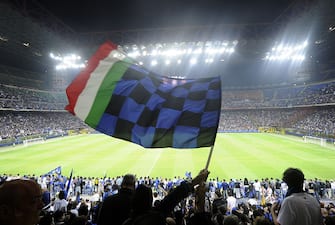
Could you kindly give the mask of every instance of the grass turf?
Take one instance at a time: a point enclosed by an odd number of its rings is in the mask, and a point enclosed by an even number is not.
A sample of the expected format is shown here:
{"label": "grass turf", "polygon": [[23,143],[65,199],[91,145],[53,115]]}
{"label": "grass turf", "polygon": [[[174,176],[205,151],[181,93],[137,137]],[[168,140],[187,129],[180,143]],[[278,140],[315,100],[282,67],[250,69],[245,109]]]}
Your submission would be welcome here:
{"label": "grass turf", "polygon": [[[0,173],[15,174],[43,174],[58,166],[62,166],[63,175],[69,175],[72,168],[75,176],[97,176],[102,177],[106,174],[111,177],[128,173],[133,173],[138,176],[165,177],[171,178],[175,176],[184,177],[185,171],[191,171],[194,176],[200,170],[205,167],[208,157],[210,148],[191,149],[145,149],[140,146],[101,134],[72,136],[50,140],[40,144],[33,144],[29,146],[20,146],[0,148]],[[335,147],[329,144],[325,147],[315,144],[304,143],[301,138],[282,135],[253,133],[249,134],[235,133],[218,133],[209,167],[211,178],[219,177],[220,179],[239,178],[246,177],[250,179],[270,177],[280,178],[284,170],[289,167],[296,167],[302,169],[307,178],[335,179]]]}

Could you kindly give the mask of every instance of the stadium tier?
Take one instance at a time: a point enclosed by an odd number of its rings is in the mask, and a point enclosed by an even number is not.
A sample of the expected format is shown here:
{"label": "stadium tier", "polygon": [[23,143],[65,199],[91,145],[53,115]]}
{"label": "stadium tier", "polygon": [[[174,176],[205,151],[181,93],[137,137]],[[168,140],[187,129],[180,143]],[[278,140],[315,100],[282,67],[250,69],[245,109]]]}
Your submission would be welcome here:
{"label": "stadium tier", "polygon": [[[321,137],[332,140],[334,136],[335,105],[335,80],[330,82],[313,84],[302,86],[282,86],[270,89],[265,87],[257,89],[253,88],[248,90],[223,90],[222,95],[222,104],[221,117],[219,127],[219,132],[274,132]],[[65,92],[43,90],[34,88],[29,88],[2,82],[0,92],[0,120],[3,125],[0,129],[1,143],[7,143],[17,139],[21,141],[24,139],[35,138],[38,136],[53,136],[56,134],[68,134],[68,131],[75,130],[88,129],[87,126],[71,115],[63,110],[67,103]]]}
{"label": "stadium tier", "polygon": [[[271,88],[266,87],[257,89],[253,88],[240,90],[222,90],[222,105],[221,116],[219,126],[219,132],[271,132],[295,134],[301,136],[305,135],[325,138],[332,142],[334,135],[335,107],[334,108],[335,99],[335,80],[323,83],[318,83],[301,86],[282,86]],[[3,125],[0,129],[1,143],[9,143],[16,139],[20,142],[24,139],[35,138],[38,136],[53,136],[56,134],[68,134],[69,131],[89,129],[86,125],[65,111],[64,108],[67,103],[66,96],[64,92],[23,87],[15,83],[7,84],[3,81],[0,85],[0,120]]]}

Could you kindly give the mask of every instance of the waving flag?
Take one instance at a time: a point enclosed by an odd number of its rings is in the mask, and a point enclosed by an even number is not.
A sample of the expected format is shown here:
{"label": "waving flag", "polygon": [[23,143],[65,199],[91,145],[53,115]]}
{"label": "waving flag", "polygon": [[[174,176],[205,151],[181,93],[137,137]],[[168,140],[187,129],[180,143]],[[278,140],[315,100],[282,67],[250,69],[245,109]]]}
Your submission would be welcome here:
{"label": "waving flag", "polygon": [[69,102],[66,109],[81,119],[91,127],[105,134],[132,142],[148,148],[168,147],[179,148],[192,148],[212,146],[215,140],[220,115],[221,101],[221,82],[220,77],[195,79],[178,79],[160,76],[151,72],[140,66],[120,52],[115,44],[106,41],[98,50],[89,61],[86,69],[82,71],[66,89]]}
{"label": "waving flag", "polygon": [[61,175],[62,171],[61,166],[59,166],[51,170],[45,174],[44,175],[44,176],[51,175]]}
{"label": "waving flag", "polygon": [[66,188],[65,193],[66,197],[65,195],[65,199],[67,199],[67,195],[68,196],[72,181],[73,171],[73,169],[71,169],[70,177],[69,177]]}

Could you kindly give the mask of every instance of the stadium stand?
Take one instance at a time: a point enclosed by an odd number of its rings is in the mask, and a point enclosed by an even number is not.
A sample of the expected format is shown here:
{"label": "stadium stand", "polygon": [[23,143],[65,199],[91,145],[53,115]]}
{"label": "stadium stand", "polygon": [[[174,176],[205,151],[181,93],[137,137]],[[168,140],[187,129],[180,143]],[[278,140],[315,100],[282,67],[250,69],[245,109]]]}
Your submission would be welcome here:
{"label": "stadium stand", "polygon": [[2,125],[0,129],[0,145],[4,146],[23,143],[24,140],[38,138],[48,138],[68,135],[69,132],[74,133],[82,132],[84,129],[89,130],[89,128],[81,121],[65,111],[64,108],[67,103],[65,92],[41,89],[40,86],[45,86],[42,81],[36,82],[32,80],[21,77],[18,80],[15,74],[17,71],[11,68],[3,69],[7,67],[2,67],[2,72],[7,72],[6,76],[1,76],[0,89],[0,120]]}
{"label": "stadium stand", "polygon": [[0,83],[2,84],[15,85],[15,86],[31,88],[40,89],[43,87],[44,82],[39,79],[31,79],[34,77],[39,77],[39,74],[28,72],[25,70],[3,65],[0,65]]}
{"label": "stadium stand", "polygon": [[332,105],[335,101],[334,89],[335,89],[335,81],[329,81],[322,83],[314,83],[306,85],[300,86],[291,85],[279,86],[271,88],[263,87],[265,88],[259,87],[258,89],[254,89],[241,91],[242,90],[229,91],[223,90],[223,109],[240,108],[240,109],[251,108],[278,108],[315,106]]}
{"label": "stadium stand", "polygon": [[[223,90],[222,99],[222,109],[219,127],[219,132],[276,132],[293,134],[301,136],[306,135],[325,138],[332,143],[334,136],[334,125],[335,81],[311,84],[303,86],[280,86],[272,89],[266,88],[254,88],[239,90]],[[1,143],[22,143],[23,139],[35,138],[39,136],[47,137],[51,136],[66,135],[67,131],[74,130],[89,129],[86,125],[63,110],[67,103],[66,94],[60,91],[44,90],[38,88],[41,82],[37,82],[37,86],[32,87],[21,86],[22,83],[29,84],[29,78],[26,82],[22,77],[16,84],[15,73],[13,74],[7,74],[6,76],[11,78],[2,80],[0,86],[0,117],[1,123],[5,125],[0,128]],[[13,72],[10,69],[6,72]]]}

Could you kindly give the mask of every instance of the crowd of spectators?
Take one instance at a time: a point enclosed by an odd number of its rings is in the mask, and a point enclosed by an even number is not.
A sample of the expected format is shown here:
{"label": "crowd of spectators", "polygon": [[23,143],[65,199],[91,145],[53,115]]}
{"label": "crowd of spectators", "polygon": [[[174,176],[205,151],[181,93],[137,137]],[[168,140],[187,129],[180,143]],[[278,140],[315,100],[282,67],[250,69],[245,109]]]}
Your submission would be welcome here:
{"label": "crowd of spectators", "polygon": [[300,106],[306,106],[329,105],[335,103],[335,82],[327,82],[329,83],[314,84],[303,86],[287,86],[281,87],[263,88],[248,90],[223,90],[223,94],[222,105],[223,109],[243,109],[250,108],[254,109],[263,108],[283,108]]}
{"label": "crowd of spectators", "polygon": [[[296,130],[305,135],[325,137],[334,137],[335,119],[335,107],[313,107],[309,108],[272,109],[267,109],[225,110],[221,111],[221,117],[218,130],[221,132],[258,132],[263,127],[271,127],[280,130],[280,129],[289,128]],[[88,129],[88,126],[78,119],[67,112],[33,111],[22,111],[0,110],[0,122],[2,125],[0,128],[0,136],[2,140],[22,138],[39,135],[44,136],[56,134],[64,134],[69,130],[73,130]]]}
{"label": "crowd of spectators", "polygon": [[9,139],[24,139],[25,137],[38,136],[43,136],[41,137],[56,135],[60,135],[65,134],[69,130],[76,130],[87,127],[83,122],[69,113],[65,112],[46,112],[30,111],[26,112],[18,111],[0,111],[0,121],[1,125],[0,130],[0,136],[2,140]]}
{"label": "crowd of spectators", "polygon": [[253,132],[257,131],[262,127],[272,127],[278,129],[291,128],[306,135],[325,137],[334,137],[335,119],[335,107],[308,107],[310,108],[268,109],[261,109],[231,110],[225,110],[221,111],[221,117],[219,125],[219,131],[226,132]]}
{"label": "crowd of spectators", "polygon": [[[269,89],[231,90],[223,90],[221,118],[219,126],[219,132],[256,132],[260,127],[289,128],[297,130],[305,135],[332,137],[334,136],[334,109],[332,105],[335,101],[335,82],[324,83],[304,86],[280,87]],[[29,88],[24,88],[11,85],[0,84],[0,123],[5,125],[0,128],[0,136],[2,140],[9,138],[24,137],[39,134],[45,134],[49,132],[55,132],[63,130],[82,128],[88,128],[84,124],[77,120],[64,111],[64,108],[67,103],[65,92],[48,91]],[[304,105],[306,107],[295,107]]]}
{"label": "crowd of spectators", "polygon": [[[41,187],[43,191],[44,212],[42,222],[52,215],[56,225],[56,221],[65,223],[73,220],[74,217],[83,216],[86,223],[96,224],[101,203],[110,196],[117,194],[120,190],[124,176],[111,177],[84,177],[78,176],[71,179],[60,174],[52,174],[36,176],[34,175],[12,175],[4,174],[0,176],[0,182],[22,178],[35,180]],[[274,178],[246,179],[248,178],[234,179],[210,178],[206,183],[204,210],[210,217],[212,224],[224,224],[224,218],[232,218],[241,223],[232,223],[236,224],[256,224],[256,218],[260,217],[269,221],[268,225],[273,223],[270,211],[272,205],[282,201],[288,193],[288,186],[282,179]],[[305,192],[315,197],[320,203],[323,219],[335,216],[335,180],[323,180],[315,178],[313,179],[306,179],[303,186]],[[184,182],[193,179],[190,174],[186,172],[187,176],[170,178],[136,177],[135,188],[144,185],[152,190],[152,205],[158,204],[163,199],[170,193]],[[194,194],[184,197],[174,208],[171,217],[178,222],[175,224],[186,225],[191,224],[190,221],[196,207],[196,197]],[[69,189],[66,188],[70,182]]]}
{"label": "crowd of spectators", "polygon": [[[335,82],[327,82],[329,83],[314,84],[303,86],[291,86],[267,88],[262,88],[246,90],[222,90],[222,109],[248,109],[271,108],[283,108],[299,106],[306,106],[329,105],[335,103]],[[47,91],[38,89],[24,88],[12,85],[0,84],[0,108],[6,109],[25,110],[63,110],[67,102],[65,91]]]}
{"label": "crowd of spectators", "polygon": [[60,110],[64,110],[65,105],[67,104],[67,100],[64,92],[51,92],[33,89],[24,88],[20,88],[15,86],[5,85],[0,84],[0,109],[25,110],[32,110],[39,111],[46,110],[51,111]]}
{"label": "crowd of spectators", "polygon": [[301,119],[297,121],[293,124],[293,128],[304,131],[307,133],[310,133],[316,135],[323,136],[320,134],[325,134],[325,136],[327,136],[334,135],[335,125],[335,108],[321,108],[316,110],[312,113],[308,113],[304,115]]}

